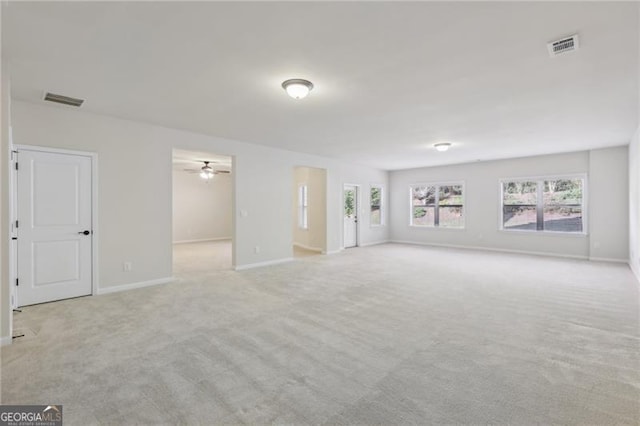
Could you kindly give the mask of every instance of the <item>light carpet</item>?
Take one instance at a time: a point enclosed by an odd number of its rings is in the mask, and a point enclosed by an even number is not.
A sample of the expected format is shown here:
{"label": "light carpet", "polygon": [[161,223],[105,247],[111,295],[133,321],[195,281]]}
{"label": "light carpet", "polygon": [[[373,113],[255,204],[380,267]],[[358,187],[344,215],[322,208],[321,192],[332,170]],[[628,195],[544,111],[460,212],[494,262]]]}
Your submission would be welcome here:
{"label": "light carpet", "polygon": [[485,252],[389,244],[344,251],[338,255],[305,257],[290,263],[240,272],[179,269],[177,282],[143,289],[28,307],[15,316],[16,327],[31,330],[29,335],[2,349],[2,403],[64,404],[65,424],[537,424],[638,424],[640,420],[640,350],[638,285],[626,265]]}

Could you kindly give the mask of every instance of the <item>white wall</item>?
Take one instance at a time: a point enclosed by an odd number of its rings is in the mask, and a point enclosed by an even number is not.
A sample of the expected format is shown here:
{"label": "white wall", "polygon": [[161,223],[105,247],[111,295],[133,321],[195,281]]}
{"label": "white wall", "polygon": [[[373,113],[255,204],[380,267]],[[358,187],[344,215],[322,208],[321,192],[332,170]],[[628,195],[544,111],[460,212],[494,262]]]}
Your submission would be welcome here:
{"label": "white wall", "polygon": [[[327,214],[326,191],[326,171],[322,169],[303,167],[295,167],[293,174],[293,183],[292,190],[293,202],[292,206],[293,240],[294,245],[313,250],[320,251],[326,251],[326,218]],[[304,229],[299,226],[298,219],[299,206],[298,193],[300,185],[307,185],[308,217],[308,228]]]}
{"label": "white wall", "polygon": [[629,191],[628,195],[629,199],[629,265],[640,282],[640,129],[639,127],[629,145]]}
{"label": "white wall", "polygon": [[589,222],[590,258],[594,260],[625,260],[629,257],[628,226],[629,220],[628,183],[628,146],[614,148],[593,150],[589,152]]}
{"label": "white wall", "polygon": [[[589,173],[592,160],[595,174],[589,180],[589,198],[598,201],[605,199],[614,205],[627,206],[626,193],[622,193],[626,187],[621,177],[626,167],[625,146],[598,151],[591,156],[588,151],[573,153],[473,163],[390,172],[391,224],[391,237],[393,241],[404,241],[418,243],[463,246],[551,254],[584,258],[590,258],[590,235],[596,236],[599,242],[598,257],[620,260],[627,258],[626,238],[617,238],[621,235],[626,235],[628,227],[623,213],[622,220],[605,220],[606,206],[589,202],[589,208],[595,219],[593,224],[589,217],[589,236],[510,232],[499,230],[500,206],[499,180],[503,178],[584,173]],[[409,185],[416,182],[465,181],[465,206],[466,226],[464,230],[433,228],[418,228],[409,226]],[[614,183],[622,188],[611,192],[607,186]],[[609,238],[604,235],[608,232],[617,237]]]}
{"label": "white wall", "polygon": [[[353,182],[367,185],[371,182],[387,183],[387,172],[324,158],[281,150],[100,115],[62,107],[13,101],[14,138],[17,144],[37,145],[96,152],[98,156],[99,190],[99,224],[96,235],[99,239],[99,284],[101,288],[171,277],[172,219],[171,187],[172,183],[172,149],[214,152],[235,157],[232,179],[235,187],[234,265],[239,266],[292,258],[291,176],[293,167],[299,165],[327,169],[327,251],[338,251],[342,240],[341,194],[343,182]],[[387,229],[363,227],[362,238],[365,244],[388,240]],[[134,263],[132,272],[124,272],[121,265],[125,260]]]}
{"label": "white wall", "polygon": [[232,224],[232,204],[233,200],[231,175],[225,174],[217,174],[211,179],[206,181],[200,177],[198,173],[188,173],[182,170],[173,170],[173,242],[199,241],[231,238],[233,233]]}

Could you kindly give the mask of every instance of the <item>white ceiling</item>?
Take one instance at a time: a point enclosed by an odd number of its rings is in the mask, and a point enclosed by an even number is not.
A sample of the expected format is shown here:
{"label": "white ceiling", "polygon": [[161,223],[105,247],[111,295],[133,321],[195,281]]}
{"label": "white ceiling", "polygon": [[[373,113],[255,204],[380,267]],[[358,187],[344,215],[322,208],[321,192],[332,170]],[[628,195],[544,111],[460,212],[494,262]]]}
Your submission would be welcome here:
{"label": "white ceiling", "polygon": [[[587,149],[627,144],[638,124],[638,3],[554,2],[525,3],[349,2],[235,2],[76,2],[32,3],[10,3],[3,13],[3,46],[10,59],[14,98],[39,103],[44,90],[87,99],[83,109],[207,134],[343,159],[386,169],[394,169]],[[580,34],[581,50],[556,58],[548,57],[546,42],[576,32]],[[279,84],[287,78],[307,78],[316,86],[308,98],[298,101],[288,98]],[[441,140],[455,143],[450,152],[438,153],[430,147]]]}

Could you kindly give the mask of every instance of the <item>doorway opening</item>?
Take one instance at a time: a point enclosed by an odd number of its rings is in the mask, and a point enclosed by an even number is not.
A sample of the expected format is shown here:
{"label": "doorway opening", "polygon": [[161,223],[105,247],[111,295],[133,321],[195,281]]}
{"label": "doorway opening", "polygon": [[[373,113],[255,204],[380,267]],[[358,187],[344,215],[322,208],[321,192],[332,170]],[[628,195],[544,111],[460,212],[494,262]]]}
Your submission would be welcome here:
{"label": "doorway opening", "polygon": [[326,169],[298,166],[293,169],[293,204],[292,208],[293,220],[293,253],[295,258],[307,257],[326,253],[327,216],[326,189]]}
{"label": "doorway opening", "polygon": [[358,185],[345,184],[343,191],[343,246],[345,249],[359,246],[359,223],[360,201],[360,193]]}
{"label": "doorway opening", "polygon": [[179,150],[174,148],[172,162],[172,214],[173,264],[174,276],[184,277],[192,273],[204,273],[214,271],[228,270],[232,269],[233,237],[233,202],[234,180],[232,174],[232,157],[213,153]]}

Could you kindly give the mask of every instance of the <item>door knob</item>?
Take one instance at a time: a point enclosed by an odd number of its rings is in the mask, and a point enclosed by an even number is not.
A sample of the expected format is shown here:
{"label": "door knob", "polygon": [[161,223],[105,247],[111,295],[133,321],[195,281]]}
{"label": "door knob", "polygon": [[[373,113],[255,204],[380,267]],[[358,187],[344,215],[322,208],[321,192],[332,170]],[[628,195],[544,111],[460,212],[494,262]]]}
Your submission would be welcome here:
{"label": "door knob", "polygon": [[86,230],[78,232],[78,234],[89,235],[91,232],[89,230]]}

